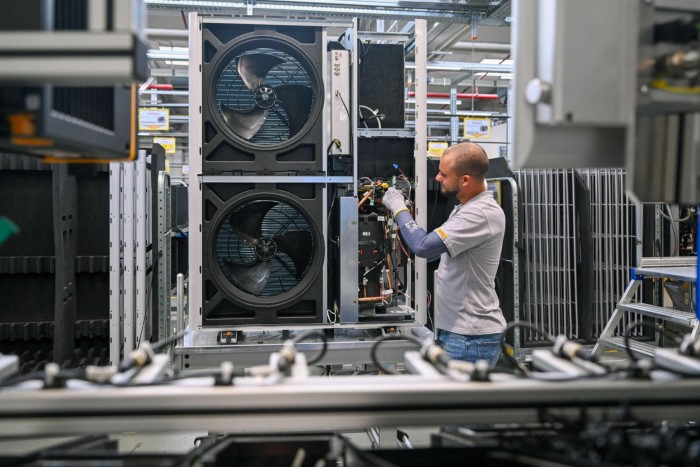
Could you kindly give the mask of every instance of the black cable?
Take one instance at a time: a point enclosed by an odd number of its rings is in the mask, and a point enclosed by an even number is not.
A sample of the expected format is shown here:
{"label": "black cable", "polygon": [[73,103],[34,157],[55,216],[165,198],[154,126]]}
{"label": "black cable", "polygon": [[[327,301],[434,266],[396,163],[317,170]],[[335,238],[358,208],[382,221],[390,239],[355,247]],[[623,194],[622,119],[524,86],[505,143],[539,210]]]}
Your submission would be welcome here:
{"label": "black cable", "polygon": [[177,341],[178,339],[186,334],[186,329],[183,329],[174,335],[162,340],[152,344],[152,348],[154,352],[172,343]]}
{"label": "black cable", "polygon": [[348,116],[349,119],[351,115],[351,114],[349,111],[349,109],[344,100],[341,93],[339,93],[337,94],[341,101],[345,109]]}
{"label": "black cable", "polygon": [[152,291],[155,285],[156,277],[156,267],[159,261],[163,254],[163,250],[159,250],[151,266],[151,281],[149,282],[146,294],[146,305],[144,320],[142,324],[141,329],[139,332],[138,341],[141,342],[146,324],[150,320],[151,306],[151,299]]}
{"label": "black cable", "polygon": [[408,340],[416,344],[420,349],[424,344],[417,338],[411,335],[407,335],[403,336],[393,335],[388,335],[380,336],[374,343],[370,350],[370,355],[373,363],[376,365],[380,372],[392,375],[400,374],[399,373],[385,367],[383,365],[378,359],[377,354],[377,350],[382,342],[390,340]]}
{"label": "black cable", "polygon": [[629,324],[625,327],[623,334],[625,349],[630,358],[634,362],[640,361],[633,353],[630,344],[630,337],[631,331],[639,327],[646,328],[656,332],[656,328],[652,324],[641,321],[637,321]]}
{"label": "black cable", "polygon": [[324,333],[318,330],[308,331],[292,339],[292,341],[295,345],[311,337],[321,337],[323,344],[323,346],[319,354],[315,358],[307,360],[307,365],[312,365],[320,361],[324,356],[327,350],[328,342],[327,338]]}
{"label": "black cable", "polygon": [[334,145],[339,149],[341,148],[341,144],[339,140],[337,139],[333,139],[330,143],[327,148],[327,156],[330,156],[331,154],[331,150]]}
{"label": "black cable", "polygon": [[501,348],[503,356],[513,367],[515,369],[524,376],[529,376],[529,371],[518,362],[514,357],[510,355],[506,346],[506,338],[508,331],[517,327],[523,327],[531,330],[543,336],[547,340],[553,344],[555,343],[555,338],[546,331],[529,322],[517,321],[508,323],[503,333],[503,338],[501,342]]}

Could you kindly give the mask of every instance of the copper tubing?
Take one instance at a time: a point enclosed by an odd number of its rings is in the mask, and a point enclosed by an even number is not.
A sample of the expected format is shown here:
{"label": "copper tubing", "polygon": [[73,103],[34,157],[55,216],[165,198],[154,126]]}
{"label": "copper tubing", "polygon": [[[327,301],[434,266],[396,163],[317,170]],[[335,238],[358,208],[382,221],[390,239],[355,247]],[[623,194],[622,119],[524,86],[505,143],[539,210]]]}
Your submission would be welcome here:
{"label": "copper tubing", "polygon": [[359,202],[358,204],[358,208],[359,208],[371,197],[373,193],[373,189],[370,189]]}

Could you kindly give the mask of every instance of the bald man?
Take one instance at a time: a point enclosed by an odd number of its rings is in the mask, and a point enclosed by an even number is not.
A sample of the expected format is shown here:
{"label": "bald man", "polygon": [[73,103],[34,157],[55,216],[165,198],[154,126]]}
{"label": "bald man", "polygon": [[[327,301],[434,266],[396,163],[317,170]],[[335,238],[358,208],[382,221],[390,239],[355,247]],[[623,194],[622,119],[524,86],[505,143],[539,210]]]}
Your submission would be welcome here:
{"label": "bald man", "polygon": [[440,184],[441,194],[445,196],[455,195],[460,202],[443,225],[428,233],[414,221],[405,205],[403,194],[394,188],[388,189],[382,200],[385,207],[391,211],[400,229],[402,238],[416,256],[427,258],[431,261],[440,258],[434,298],[436,338],[451,358],[466,361],[486,360],[493,367],[500,356],[503,334],[506,325],[495,289],[495,278],[499,263],[505,228],[505,214],[486,188],[485,177],[489,164],[488,158],[482,147],[474,143],[461,143],[446,150],[441,159],[436,179]]}

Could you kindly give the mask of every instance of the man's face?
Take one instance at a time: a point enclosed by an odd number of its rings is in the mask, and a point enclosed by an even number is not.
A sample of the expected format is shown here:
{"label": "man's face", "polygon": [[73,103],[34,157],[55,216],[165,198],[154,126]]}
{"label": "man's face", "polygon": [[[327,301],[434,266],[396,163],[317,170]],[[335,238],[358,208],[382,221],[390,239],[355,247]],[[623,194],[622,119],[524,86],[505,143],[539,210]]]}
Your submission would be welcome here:
{"label": "man's face", "polygon": [[438,183],[440,183],[440,191],[443,196],[447,197],[459,194],[461,184],[463,177],[458,176],[454,171],[452,167],[452,157],[446,154],[441,158],[438,173],[435,178]]}

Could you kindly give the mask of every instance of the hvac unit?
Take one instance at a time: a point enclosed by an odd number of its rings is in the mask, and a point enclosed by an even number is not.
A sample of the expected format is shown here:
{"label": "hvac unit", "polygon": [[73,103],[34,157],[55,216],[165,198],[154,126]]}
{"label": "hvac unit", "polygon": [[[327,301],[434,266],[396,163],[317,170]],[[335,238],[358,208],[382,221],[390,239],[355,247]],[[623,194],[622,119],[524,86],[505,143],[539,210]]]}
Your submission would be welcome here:
{"label": "hvac unit", "polygon": [[202,167],[205,174],[239,172],[262,174],[289,172],[310,174],[323,172],[323,120],[320,116],[324,102],[323,63],[325,53],[323,28],[315,26],[296,26],[268,24],[237,24],[205,21],[202,25]]}
{"label": "hvac unit", "polygon": [[209,326],[260,324],[298,324],[323,322],[324,282],[322,273],[324,261],[324,190],[321,184],[299,183],[210,183],[203,187],[204,208],[203,213],[203,292],[202,325]]}

